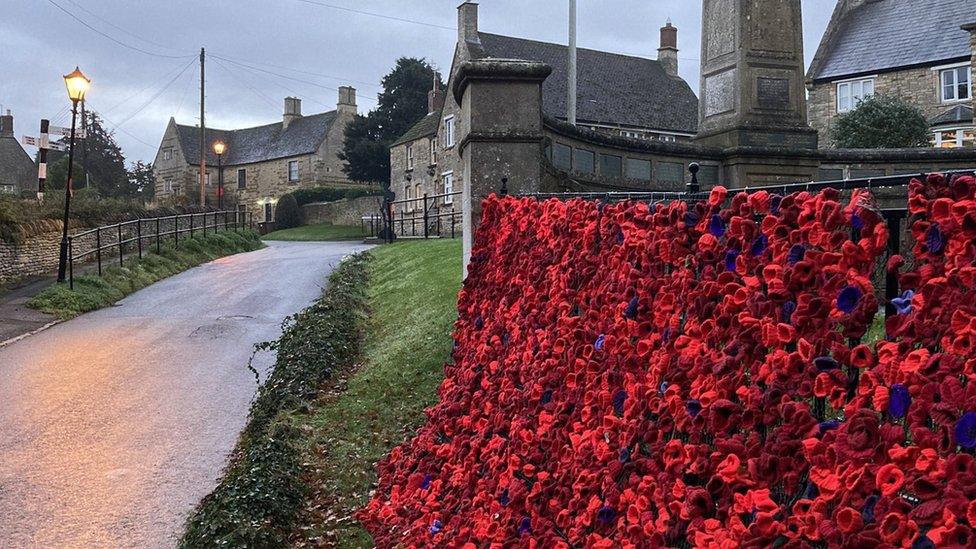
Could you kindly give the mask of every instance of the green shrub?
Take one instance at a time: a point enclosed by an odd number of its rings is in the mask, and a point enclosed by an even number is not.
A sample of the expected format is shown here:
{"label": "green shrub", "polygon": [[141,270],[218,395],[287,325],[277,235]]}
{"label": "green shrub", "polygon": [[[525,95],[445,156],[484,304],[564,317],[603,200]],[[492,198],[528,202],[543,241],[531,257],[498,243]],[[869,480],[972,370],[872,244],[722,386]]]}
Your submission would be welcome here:
{"label": "green shrub", "polygon": [[830,130],[830,137],[835,147],[855,149],[888,148],[915,148],[928,146],[930,135],[928,122],[919,108],[897,97],[882,95],[875,95],[862,101],[852,110],[839,116]]}
{"label": "green shrub", "polygon": [[278,201],[275,212],[275,230],[288,229],[298,227],[303,224],[302,213],[301,209],[293,194],[286,194]]}

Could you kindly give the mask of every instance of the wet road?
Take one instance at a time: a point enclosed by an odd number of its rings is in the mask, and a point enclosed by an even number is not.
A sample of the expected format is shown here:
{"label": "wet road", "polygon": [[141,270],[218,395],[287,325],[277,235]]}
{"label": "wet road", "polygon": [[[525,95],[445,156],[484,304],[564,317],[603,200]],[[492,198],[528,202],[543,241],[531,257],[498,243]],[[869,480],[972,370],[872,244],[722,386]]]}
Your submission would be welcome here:
{"label": "wet road", "polygon": [[[0,349],[0,547],[172,547],[185,518],[199,500],[213,488],[244,421],[257,382],[246,366],[254,344],[278,337],[281,320],[310,304],[320,293],[326,277],[345,254],[366,249],[358,243],[274,243],[256,252],[225,258],[173,277],[124,299],[115,307],[92,313]],[[255,359],[255,366],[264,373],[274,360],[266,352]]]}

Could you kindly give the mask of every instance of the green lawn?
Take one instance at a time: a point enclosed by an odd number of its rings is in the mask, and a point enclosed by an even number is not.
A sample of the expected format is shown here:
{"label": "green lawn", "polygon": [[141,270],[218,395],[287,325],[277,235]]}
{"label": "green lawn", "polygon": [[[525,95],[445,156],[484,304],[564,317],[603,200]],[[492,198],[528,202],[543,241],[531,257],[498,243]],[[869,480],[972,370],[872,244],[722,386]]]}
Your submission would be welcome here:
{"label": "green lawn", "polygon": [[364,240],[362,228],[358,226],[346,226],[325,224],[310,225],[273,232],[263,237],[264,240],[283,241],[337,241]]}
{"label": "green lawn", "polygon": [[310,434],[302,461],[310,464],[312,493],[295,534],[295,545],[300,546],[373,547],[372,540],[351,515],[366,503],[376,481],[375,464],[395,446],[408,439],[425,420],[423,410],[436,402],[436,390],[443,378],[443,365],[449,358],[452,345],[451,332],[456,316],[456,299],[461,283],[461,243],[458,239],[399,243],[373,249],[369,266],[368,302],[371,310],[360,368],[336,382],[336,387],[315,405],[311,417],[296,418]]}

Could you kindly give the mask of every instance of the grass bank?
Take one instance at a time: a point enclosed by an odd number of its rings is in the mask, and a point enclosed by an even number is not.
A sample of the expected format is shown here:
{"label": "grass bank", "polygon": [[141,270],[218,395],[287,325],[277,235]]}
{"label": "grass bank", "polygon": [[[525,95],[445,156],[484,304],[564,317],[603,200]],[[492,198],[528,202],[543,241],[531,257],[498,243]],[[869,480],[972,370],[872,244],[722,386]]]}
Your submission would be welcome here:
{"label": "grass bank", "polygon": [[311,404],[334,373],[350,369],[360,350],[361,331],[366,311],[365,288],[366,277],[365,256],[354,256],[341,264],[330,277],[327,290],[315,304],[288,320],[281,338],[276,342],[262,345],[265,349],[277,351],[276,365],[268,380],[261,386],[251,409],[247,425],[217,488],[203,500],[188,521],[179,546],[189,548],[236,547],[281,547],[285,544],[309,491],[302,478],[307,466],[303,459],[303,440],[309,435],[299,418],[308,413]]}
{"label": "grass bank", "polygon": [[325,224],[310,225],[273,232],[265,236],[263,240],[282,241],[342,241],[363,240],[362,228],[358,226],[345,226]]}
{"label": "grass bank", "polygon": [[351,515],[366,503],[376,481],[376,463],[394,447],[409,438],[425,420],[423,410],[436,402],[437,388],[443,378],[443,365],[449,358],[452,345],[451,332],[456,316],[456,301],[461,282],[461,241],[442,240],[399,243],[374,249],[368,268],[369,280],[367,295],[370,312],[360,366],[319,399],[308,415],[296,419],[308,435],[304,440],[301,460],[309,465],[305,474],[305,483],[312,488],[290,542],[295,546],[374,547],[371,538]]}
{"label": "grass bank", "polygon": [[170,245],[163,247],[160,254],[147,254],[140,260],[136,259],[128,261],[124,267],[116,266],[104,268],[102,277],[90,275],[75,277],[74,290],[69,289],[68,284],[56,284],[39,293],[28,301],[27,306],[66,319],[90,311],[109,306],[126,296],[167,277],[172,276],[193,267],[221,257],[254,250],[262,246],[257,233],[252,231],[240,232],[226,231],[182,241],[178,249]]}

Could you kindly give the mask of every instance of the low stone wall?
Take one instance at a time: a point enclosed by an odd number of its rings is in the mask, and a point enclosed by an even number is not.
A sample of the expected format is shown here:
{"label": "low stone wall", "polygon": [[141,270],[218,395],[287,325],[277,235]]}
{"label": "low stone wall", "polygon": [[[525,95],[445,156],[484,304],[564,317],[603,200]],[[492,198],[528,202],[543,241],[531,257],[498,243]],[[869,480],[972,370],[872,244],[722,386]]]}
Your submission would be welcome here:
{"label": "low stone wall", "polygon": [[33,276],[49,274],[56,271],[59,259],[62,223],[58,221],[46,221],[42,224],[24,228],[22,240],[18,245],[0,240],[0,283],[4,283],[18,280]]}
{"label": "low stone wall", "polygon": [[369,196],[353,199],[346,199],[333,202],[313,203],[302,206],[305,224],[309,225],[318,224],[327,224],[349,226],[359,226],[363,216],[374,215],[379,215],[382,198],[377,196]]}

